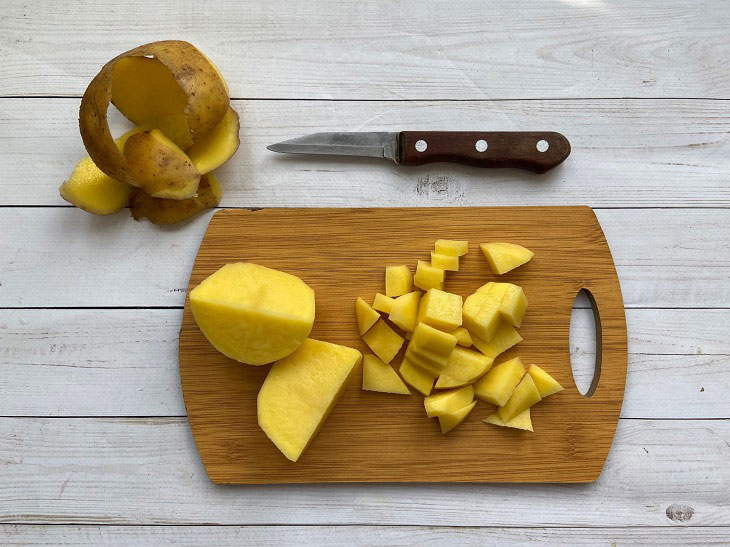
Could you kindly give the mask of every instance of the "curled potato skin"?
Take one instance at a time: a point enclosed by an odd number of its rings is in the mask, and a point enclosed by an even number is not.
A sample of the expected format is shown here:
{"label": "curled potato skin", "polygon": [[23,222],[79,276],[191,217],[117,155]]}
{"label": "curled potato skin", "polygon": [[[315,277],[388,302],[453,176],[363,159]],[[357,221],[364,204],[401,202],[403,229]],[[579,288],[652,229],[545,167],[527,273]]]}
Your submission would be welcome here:
{"label": "curled potato skin", "polygon": [[130,202],[130,211],[132,216],[136,221],[146,217],[150,222],[160,225],[167,225],[179,223],[207,209],[215,207],[220,203],[223,191],[219,181],[212,173],[202,175],[197,193],[194,197],[181,200],[158,198],[154,198],[142,190],[138,190]]}
{"label": "curled potato skin", "polygon": [[79,114],[80,131],[85,146],[94,163],[108,176],[135,186],[140,186],[129,171],[123,155],[114,142],[107,120],[107,112],[111,97],[113,68],[120,59],[132,56],[153,56],[169,68],[178,84],[188,97],[185,113],[193,144],[201,139],[219,123],[229,108],[229,100],[225,85],[217,70],[199,50],[187,42],[170,40],[145,44],[121,54],[105,64],[86,89],[82,99]]}

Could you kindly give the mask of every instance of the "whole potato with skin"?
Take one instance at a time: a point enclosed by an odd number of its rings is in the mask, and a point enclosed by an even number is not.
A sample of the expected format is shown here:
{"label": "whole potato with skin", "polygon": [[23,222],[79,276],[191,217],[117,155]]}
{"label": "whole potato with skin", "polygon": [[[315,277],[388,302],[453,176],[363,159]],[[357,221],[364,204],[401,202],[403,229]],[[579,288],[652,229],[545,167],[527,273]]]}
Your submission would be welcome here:
{"label": "whole potato with skin", "polygon": [[161,41],[140,46],[121,54],[107,63],[94,78],[87,88],[82,99],[79,115],[79,125],[84,144],[90,156],[99,169],[112,178],[144,189],[144,184],[135,179],[123,154],[116,145],[110,131],[107,119],[107,110],[112,97],[112,88],[115,66],[122,59],[133,57],[151,57],[158,60],[168,68],[175,80],[187,97],[187,102],[183,113],[189,129],[192,144],[199,141],[217,126],[228,110],[230,104],[226,86],[217,69],[196,47],[184,41]]}

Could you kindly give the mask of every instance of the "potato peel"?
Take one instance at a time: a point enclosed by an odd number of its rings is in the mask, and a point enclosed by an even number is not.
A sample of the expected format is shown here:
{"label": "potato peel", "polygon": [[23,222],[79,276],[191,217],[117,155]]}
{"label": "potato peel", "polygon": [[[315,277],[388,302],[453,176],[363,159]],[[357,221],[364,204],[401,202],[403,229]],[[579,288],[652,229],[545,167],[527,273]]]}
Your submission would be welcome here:
{"label": "potato peel", "polygon": [[132,198],[130,204],[131,214],[135,220],[146,218],[155,224],[162,225],[174,224],[186,220],[207,209],[215,207],[219,204],[223,194],[223,190],[217,178],[211,172],[202,176],[200,182],[197,193],[194,197],[182,200],[158,198],[154,198],[140,189]]}

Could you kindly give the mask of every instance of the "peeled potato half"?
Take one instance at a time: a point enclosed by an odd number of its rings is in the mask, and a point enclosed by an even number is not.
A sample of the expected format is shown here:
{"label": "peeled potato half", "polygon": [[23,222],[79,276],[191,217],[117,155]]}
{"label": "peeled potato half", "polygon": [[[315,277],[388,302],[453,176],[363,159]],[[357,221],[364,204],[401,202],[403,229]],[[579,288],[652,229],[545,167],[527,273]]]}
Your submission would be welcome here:
{"label": "peeled potato half", "polygon": [[[162,131],[168,130],[167,138],[173,140],[178,151],[168,146],[154,153],[163,164],[167,157],[172,161],[179,157],[178,150],[201,141],[219,125],[228,111],[230,103],[226,85],[216,67],[193,45],[183,41],[161,41],[140,46],[121,54],[107,63],[90,83],[82,99],[79,115],[80,130],[84,144],[93,162],[108,176],[118,181],[145,189],[150,189],[149,179],[139,178],[139,164],[144,156],[140,153],[128,158],[115,144],[107,120],[107,110],[112,99],[121,113],[137,124],[148,125],[157,123]],[[190,192],[187,185],[181,184],[186,189],[178,193],[168,193],[165,197],[177,199],[188,199],[195,191]],[[182,170],[180,176],[190,176]],[[148,140],[151,145],[158,145]]]}

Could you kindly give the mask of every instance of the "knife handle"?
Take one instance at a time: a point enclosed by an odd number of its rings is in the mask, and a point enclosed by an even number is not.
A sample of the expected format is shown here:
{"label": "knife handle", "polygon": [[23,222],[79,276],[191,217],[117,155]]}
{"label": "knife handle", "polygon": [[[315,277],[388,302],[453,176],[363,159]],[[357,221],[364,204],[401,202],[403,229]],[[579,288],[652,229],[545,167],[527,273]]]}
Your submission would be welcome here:
{"label": "knife handle", "polygon": [[561,134],[554,132],[459,132],[437,131],[403,131],[399,135],[400,152],[399,163],[405,165],[419,165],[436,162],[450,162],[485,168],[496,168],[503,167],[524,169],[538,173],[543,173],[563,162],[571,152],[570,142]]}

